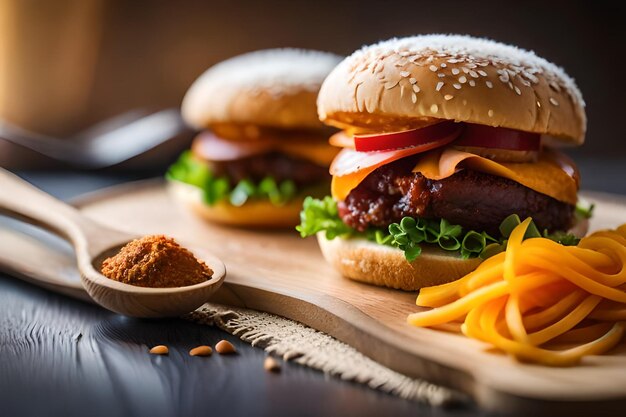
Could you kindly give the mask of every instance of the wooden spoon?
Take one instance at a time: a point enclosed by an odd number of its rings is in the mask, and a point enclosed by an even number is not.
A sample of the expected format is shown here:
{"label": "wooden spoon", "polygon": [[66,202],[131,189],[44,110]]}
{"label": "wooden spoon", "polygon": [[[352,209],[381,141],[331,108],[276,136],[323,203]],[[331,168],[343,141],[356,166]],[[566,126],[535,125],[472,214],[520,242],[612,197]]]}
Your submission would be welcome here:
{"label": "wooden spoon", "polygon": [[178,316],[192,311],[203,304],[220,287],[226,273],[224,265],[218,258],[198,248],[189,248],[197,258],[205,261],[213,271],[212,278],[202,283],[184,287],[164,288],[149,288],[130,285],[106,278],[99,272],[102,261],[115,253],[128,242],[138,237],[106,227],[89,219],[72,207],[60,201],[0,167],[0,211],[50,230],[69,241],[74,247],[83,286],[94,301],[108,309],[121,314],[137,317],[165,317]]}

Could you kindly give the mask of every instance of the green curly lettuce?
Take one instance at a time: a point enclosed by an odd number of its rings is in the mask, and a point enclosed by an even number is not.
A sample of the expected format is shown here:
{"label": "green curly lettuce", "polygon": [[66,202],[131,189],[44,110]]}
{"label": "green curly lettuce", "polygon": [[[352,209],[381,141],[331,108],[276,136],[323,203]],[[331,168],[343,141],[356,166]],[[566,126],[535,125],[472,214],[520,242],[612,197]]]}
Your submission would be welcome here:
{"label": "green curly lettuce", "polygon": [[339,236],[350,236],[357,232],[345,224],[339,217],[336,203],[329,195],[321,199],[316,199],[310,196],[305,198],[303,205],[303,209],[300,214],[301,224],[295,227],[302,237],[306,237],[314,235],[319,232],[324,232],[327,239],[333,239]]}
{"label": "green curly lettuce", "polygon": [[[301,215],[301,224],[296,227],[302,237],[312,236],[319,232],[324,232],[327,239],[332,239],[336,237],[361,237],[376,243],[397,248],[403,251],[407,261],[412,262],[420,256],[423,244],[436,245],[443,250],[459,253],[462,258],[466,259],[479,257],[485,259],[505,250],[507,241],[513,229],[521,223],[519,216],[514,214],[506,218],[500,225],[501,236],[493,237],[486,233],[463,229],[460,225],[454,225],[444,219],[430,219],[405,217],[398,223],[393,223],[386,229],[372,228],[364,232],[360,232],[347,226],[339,217],[336,202],[328,196],[320,200],[310,197],[305,199]],[[572,235],[561,232],[550,234],[545,231],[541,234],[532,221],[528,228],[524,238],[543,237],[553,240],[564,245],[574,245],[578,243],[578,239]]]}
{"label": "green curly lettuce", "polygon": [[241,206],[251,199],[266,199],[277,206],[287,203],[297,195],[299,191],[293,181],[289,180],[278,182],[272,177],[266,177],[257,184],[247,179],[240,180],[235,186],[231,186],[230,181],[225,177],[215,176],[208,165],[204,162],[194,157],[191,151],[185,151],[168,170],[166,174],[167,179],[192,185],[202,190],[204,202],[209,205],[213,205],[222,200],[226,200],[234,206]]}

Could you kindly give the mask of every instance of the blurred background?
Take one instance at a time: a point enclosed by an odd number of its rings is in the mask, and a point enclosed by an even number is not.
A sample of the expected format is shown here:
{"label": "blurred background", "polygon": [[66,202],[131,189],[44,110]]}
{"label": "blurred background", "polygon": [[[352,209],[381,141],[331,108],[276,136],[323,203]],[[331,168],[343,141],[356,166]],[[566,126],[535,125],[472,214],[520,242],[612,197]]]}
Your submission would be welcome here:
{"label": "blurred background", "polygon": [[[186,90],[196,77],[214,63],[244,52],[271,47],[298,47],[325,50],[345,55],[365,44],[392,37],[426,33],[463,33],[491,38],[531,50],[566,69],[576,80],[586,100],[589,119],[587,141],[583,148],[569,151],[579,162],[584,174],[601,168],[603,175],[584,183],[585,188],[607,189],[603,177],[626,178],[626,137],[621,123],[626,115],[626,101],[621,97],[626,90],[626,6],[624,2],[580,1],[527,1],[514,4],[485,0],[478,2],[452,1],[407,1],[269,0],[259,1],[71,0],[0,0],[0,119],[12,129],[1,132],[10,137],[16,128],[40,135],[38,139],[80,140],[81,132],[97,123],[121,115],[132,120],[137,110],[143,115],[162,109],[178,107]],[[39,156],[2,138],[0,133],[0,165],[14,169],[59,167],[54,161]],[[160,154],[138,164],[122,164],[116,169],[161,169],[189,142],[192,132],[178,136],[174,145],[159,149]],[[614,181],[607,190],[626,193],[626,181]],[[123,125],[124,118],[114,122]]]}

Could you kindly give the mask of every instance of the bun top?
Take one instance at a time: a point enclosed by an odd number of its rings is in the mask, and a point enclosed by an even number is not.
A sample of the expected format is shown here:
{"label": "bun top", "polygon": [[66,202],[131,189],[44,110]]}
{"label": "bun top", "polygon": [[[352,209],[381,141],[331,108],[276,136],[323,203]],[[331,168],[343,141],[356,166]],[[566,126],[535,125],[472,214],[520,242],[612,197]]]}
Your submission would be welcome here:
{"label": "bun top", "polygon": [[182,108],[183,119],[196,128],[206,128],[215,123],[249,124],[280,128],[319,128],[323,127],[316,115],[316,97],[323,80],[342,58],[331,53],[294,49],[270,49],[240,55],[217,64],[206,71],[194,82],[183,99]]}
{"label": "bun top", "polygon": [[342,128],[351,127],[382,131],[419,127],[442,119],[515,129],[542,134],[550,137],[552,143],[564,145],[579,145],[583,143],[586,129],[585,105],[581,93],[575,83],[562,69],[529,51],[489,40],[459,35],[425,35],[390,40],[364,47],[342,61],[323,82],[318,99],[318,113],[321,121]]}

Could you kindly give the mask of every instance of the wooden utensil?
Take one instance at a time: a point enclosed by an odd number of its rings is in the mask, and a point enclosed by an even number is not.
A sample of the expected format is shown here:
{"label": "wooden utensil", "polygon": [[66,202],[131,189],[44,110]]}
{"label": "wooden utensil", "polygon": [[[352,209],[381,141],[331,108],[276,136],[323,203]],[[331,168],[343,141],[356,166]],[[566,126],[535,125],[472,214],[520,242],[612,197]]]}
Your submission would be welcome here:
{"label": "wooden utensil", "polygon": [[197,248],[190,248],[195,255],[206,262],[214,272],[211,279],[202,283],[184,287],[164,288],[148,288],[135,286],[108,279],[98,272],[103,260],[114,254],[124,245],[138,236],[122,232],[104,226],[85,217],[75,209],[38,189],[5,170],[0,169],[0,211],[48,229],[69,241],[74,247],[83,286],[93,300],[105,308],[125,315],[139,317],[164,317],[177,316],[194,310],[208,300],[211,295],[220,287],[225,275],[225,267],[217,257]]}

